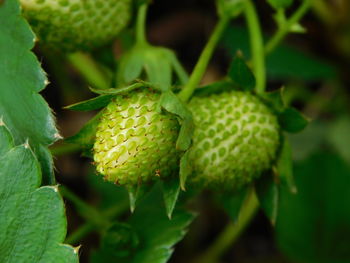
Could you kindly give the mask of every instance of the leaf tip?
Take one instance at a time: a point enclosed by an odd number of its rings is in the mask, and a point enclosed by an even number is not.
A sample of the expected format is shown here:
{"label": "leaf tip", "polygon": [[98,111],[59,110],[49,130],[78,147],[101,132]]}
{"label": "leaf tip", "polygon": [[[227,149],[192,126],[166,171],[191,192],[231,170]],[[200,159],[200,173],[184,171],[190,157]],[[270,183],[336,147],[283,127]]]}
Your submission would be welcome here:
{"label": "leaf tip", "polygon": [[5,124],[3,120],[3,116],[0,116],[0,126],[5,126]]}
{"label": "leaf tip", "polygon": [[79,254],[79,251],[81,247],[81,245],[80,245],[76,247],[73,247],[74,254]]}

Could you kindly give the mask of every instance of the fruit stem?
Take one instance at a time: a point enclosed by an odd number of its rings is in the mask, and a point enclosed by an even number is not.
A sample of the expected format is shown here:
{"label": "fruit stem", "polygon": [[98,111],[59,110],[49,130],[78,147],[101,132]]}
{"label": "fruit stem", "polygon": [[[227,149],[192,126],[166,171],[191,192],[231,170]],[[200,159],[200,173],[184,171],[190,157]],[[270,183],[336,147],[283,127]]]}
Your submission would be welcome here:
{"label": "fruit stem", "polygon": [[250,38],[250,44],[252,56],[253,68],[255,74],[256,80],[256,89],[257,93],[261,94],[265,91],[266,81],[266,72],[265,63],[264,48],[264,44],[260,25],[257,13],[254,5],[251,0],[247,0],[243,2],[245,6],[244,11],[249,32]]}
{"label": "fruit stem", "polygon": [[93,88],[100,89],[109,89],[110,87],[110,83],[108,82],[108,78],[100,69],[96,63],[90,55],[82,53],[83,52],[76,52],[78,53],[74,53],[67,55],[67,59],[74,67],[85,79]]}
{"label": "fruit stem", "polygon": [[211,34],[210,38],[202,52],[196,65],[191,75],[189,80],[183,89],[179,94],[179,97],[182,101],[187,102],[199,84],[203,76],[217,44],[228,23],[230,20],[230,16],[222,16],[219,21],[215,27],[212,34]]}
{"label": "fruit stem", "polygon": [[146,36],[146,28],[145,30],[147,14],[148,4],[149,3],[145,2],[139,7],[137,16],[136,27],[136,43],[139,45],[146,45],[148,44]]}
{"label": "fruit stem", "polygon": [[57,157],[58,156],[59,156],[72,153],[78,152],[81,150],[81,146],[77,144],[61,144],[59,145],[54,145],[51,147],[50,148],[51,154]]}
{"label": "fruit stem", "polygon": [[205,253],[201,254],[198,258],[194,260],[194,263],[212,263],[219,262],[220,256],[228,250],[233,244],[251,221],[256,213],[258,209],[259,205],[254,189],[251,189],[249,195],[245,201],[244,205],[242,208],[237,222],[230,221],[221,233],[213,243],[206,251]]}
{"label": "fruit stem", "polygon": [[272,52],[275,48],[283,39],[290,31],[293,25],[295,25],[304,15],[307,12],[311,5],[311,1],[309,0],[303,0],[303,2],[302,3],[290,18],[286,20],[286,22],[282,24],[274,35],[267,43],[265,47],[265,54],[268,54]]}

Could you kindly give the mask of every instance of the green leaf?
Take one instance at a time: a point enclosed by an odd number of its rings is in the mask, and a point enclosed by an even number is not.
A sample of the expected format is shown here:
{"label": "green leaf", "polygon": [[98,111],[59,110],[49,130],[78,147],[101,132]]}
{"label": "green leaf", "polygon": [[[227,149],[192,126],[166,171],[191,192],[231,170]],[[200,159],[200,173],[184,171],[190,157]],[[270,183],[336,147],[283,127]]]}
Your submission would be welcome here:
{"label": "green leaf", "polygon": [[328,132],[329,126],[326,122],[316,121],[312,121],[303,131],[297,134],[288,134],[288,138],[291,143],[293,151],[293,159],[299,161],[303,160],[309,157],[313,153],[319,149],[320,149],[322,145],[326,140],[328,136]]}
{"label": "green leaf", "polygon": [[278,9],[282,9],[280,8],[284,9],[290,7],[293,2],[293,0],[267,0],[267,1],[273,8]]}
{"label": "green leaf", "polygon": [[248,191],[248,187],[245,187],[240,190],[236,192],[232,193],[233,192],[228,192],[218,193],[215,197],[215,198],[219,205],[223,207],[226,212],[234,222],[237,222],[242,206],[247,197]]}
{"label": "green leaf", "polygon": [[83,101],[67,106],[63,107],[66,109],[78,111],[87,111],[99,109],[104,107],[107,106],[114,96],[115,95],[111,95],[107,94],[108,95],[101,95],[91,99],[84,101]]}
{"label": "green leaf", "polygon": [[279,123],[283,130],[284,130],[291,133],[296,133],[301,131],[308,125],[309,121],[306,117],[305,117],[297,110],[293,108],[289,107],[282,112],[278,115],[278,117]]}
{"label": "green leaf", "polygon": [[138,207],[127,221],[127,222],[132,228],[139,241],[138,246],[129,248],[129,254],[123,248],[124,256],[116,256],[116,251],[113,253],[99,249],[92,257],[92,263],[106,263],[114,262],[123,263],[164,263],[168,261],[173,251],[173,246],[182,239],[187,231],[187,228],[195,216],[179,208],[175,209],[171,220],[164,214],[163,199],[160,187],[155,187],[140,203]]}
{"label": "green leaf", "polygon": [[[330,63],[304,51],[285,43],[281,43],[272,53],[267,56],[266,60],[267,74],[269,79],[286,81],[287,80],[294,80],[313,81],[334,79],[337,75],[337,70],[335,66]],[[224,33],[222,40],[222,44],[233,58],[239,49],[245,56],[247,59],[251,58],[249,36],[247,29],[242,27],[232,26],[231,24]]]}
{"label": "green leaf", "polygon": [[72,247],[67,245],[61,244],[64,240],[66,233],[66,229],[67,223],[65,217],[64,203],[57,190],[57,186],[53,186],[39,187],[42,179],[40,165],[37,159],[28,144],[23,144],[14,148],[12,137],[8,129],[2,124],[0,127],[0,136],[3,140],[0,143],[0,152],[4,153],[0,156],[0,214],[5,216],[0,216],[0,262],[12,262],[16,263],[27,262],[78,262],[78,251]]}
{"label": "green leaf", "polygon": [[298,195],[291,194],[287,189],[282,189],[280,207],[276,229],[277,239],[280,249],[294,262],[321,263],[345,263],[350,262],[350,253],[349,249],[350,243],[350,194],[349,190],[350,186],[350,168],[342,159],[335,155],[325,152],[320,152],[295,167],[295,178],[298,189]]}
{"label": "green leaf", "polygon": [[178,116],[180,119],[181,128],[179,134],[176,144],[176,148],[181,151],[186,151],[190,147],[193,133],[194,126],[193,122],[192,113],[188,110],[186,106],[174,93],[170,91],[163,92],[161,96],[160,103],[161,107],[165,109],[165,110]]}
{"label": "green leaf", "polygon": [[283,182],[285,182],[292,194],[293,193],[297,193],[297,189],[294,181],[293,172],[292,150],[287,137],[283,135],[282,141],[281,150],[278,157],[276,165],[277,165],[277,170],[278,174]]}
{"label": "green leaf", "polygon": [[255,186],[260,205],[266,215],[270,220],[271,224],[274,225],[276,224],[279,208],[279,198],[280,200],[279,193],[279,188],[275,181],[274,175],[270,171],[269,173],[263,174],[261,178],[257,180]]}
{"label": "green leaf", "polygon": [[253,74],[246,64],[242,57],[241,53],[238,53],[234,58],[230,66],[229,70],[228,75],[238,87],[244,91],[252,91],[255,87],[256,84],[254,75]]}
{"label": "green leaf", "polygon": [[166,179],[162,181],[162,188],[164,201],[167,214],[170,220],[174,209],[180,192],[180,188],[179,179],[178,177],[174,177],[172,178],[166,178]]}
{"label": "green leaf", "polygon": [[343,116],[338,119],[332,123],[329,129],[329,134],[327,138],[330,143],[347,162],[350,163],[350,117],[348,116]]}
{"label": "green leaf", "polygon": [[44,99],[38,93],[44,89],[47,82],[46,76],[34,54],[29,50],[33,49],[35,37],[28,24],[21,16],[21,12],[17,1],[5,1],[0,6],[0,17],[4,18],[0,24],[0,114],[6,124],[12,133],[16,144],[21,144],[28,140],[30,144],[37,156],[42,166],[43,172],[43,184],[54,184],[52,158],[46,147],[54,142],[60,137],[55,126],[55,122],[50,109]]}

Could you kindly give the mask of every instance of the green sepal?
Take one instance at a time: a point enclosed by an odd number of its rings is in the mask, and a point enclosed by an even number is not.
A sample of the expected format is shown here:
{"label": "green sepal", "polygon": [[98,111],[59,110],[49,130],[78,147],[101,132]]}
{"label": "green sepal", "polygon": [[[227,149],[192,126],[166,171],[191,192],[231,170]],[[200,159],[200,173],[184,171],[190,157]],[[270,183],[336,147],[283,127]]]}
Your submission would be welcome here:
{"label": "green sepal", "polygon": [[235,85],[230,79],[226,78],[223,80],[217,81],[205,86],[198,88],[194,91],[193,97],[206,97],[212,94],[216,94],[224,92],[228,92],[234,90],[239,90],[239,88],[235,86]]}
{"label": "green sepal", "polygon": [[139,184],[135,186],[130,185],[126,187],[128,188],[127,189],[129,194],[129,198],[130,210],[132,214],[134,212],[137,205],[142,198],[149,192],[153,185],[154,184]]}
{"label": "green sepal", "polygon": [[183,191],[185,191],[185,187],[186,181],[188,177],[192,172],[192,167],[189,158],[189,151],[186,151],[182,156],[180,160],[180,169],[179,173],[180,179],[180,186]]}
{"label": "green sepal", "polygon": [[164,180],[162,180],[161,187],[162,190],[165,207],[168,218],[171,219],[173,211],[175,207],[180,191],[180,185],[179,178],[175,176],[174,177],[168,178]]}
{"label": "green sepal", "polygon": [[168,91],[162,93],[160,100],[160,106],[165,109],[165,110],[178,116],[180,119],[181,128],[179,134],[176,144],[176,148],[181,151],[186,151],[190,147],[194,128],[193,120],[192,115],[185,105],[172,91],[168,90]]}
{"label": "green sepal", "polygon": [[228,75],[231,79],[241,90],[246,91],[253,91],[256,85],[256,81],[254,76],[252,72],[248,66],[246,64],[241,53],[242,52],[237,52],[237,53],[232,62],[229,68]]}
{"label": "green sepal", "polygon": [[284,135],[283,137],[282,135],[282,140],[280,148],[280,152],[278,158],[276,162],[276,167],[278,175],[282,182],[286,184],[290,192],[296,194],[297,192],[297,188],[294,180],[293,173],[293,167],[292,150],[291,146],[287,137]]}
{"label": "green sepal", "polygon": [[101,95],[88,100],[83,101],[73,104],[64,107],[64,109],[65,109],[77,111],[85,111],[96,110],[104,107],[107,106],[114,96],[113,94],[104,94],[106,95]]}
{"label": "green sepal", "polygon": [[216,3],[217,7],[217,11],[220,17],[235,17],[239,15],[243,10],[244,6],[244,1],[246,0],[217,0]]}
{"label": "green sepal", "polygon": [[283,99],[284,87],[281,88],[276,90],[262,93],[264,94],[259,94],[260,98],[276,113],[278,113],[282,112],[285,108],[285,103]]}
{"label": "green sepal", "polygon": [[95,136],[97,129],[97,127],[100,121],[100,117],[103,113],[103,109],[91,119],[82,127],[78,133],[72,136],[65,139],[66,143],[72,143],[81,145],[82,148],[87,156],[91,156],[91,150],[93,146],[95,140]]}
{"label": "green sepal", "polygon": [[279,186],[276,181],[277,180],[272,171],[269,171],[262,175],[255,183],[255,187],[258,199],[261,207],[265,214],[269,219],[272,225],[276,224],[278,212],[279,205],[280,193]]}
{"label": "green sepal", "polygon": [[103,90],[95,89],[90,87],[90,90],[96,94],[105,95],[109,94],[110,95],[118,95],[127,93],[135,89],[143,87],[148,87],[151,85],[147,82],[141,81],[142,80],[137,80],[137,81],[129,85],[123,86],[125,87],[107,89]]}
{"label": "green sepal", "polygon": [[296,133],[301,131],[308,125],[309,121],[304,115],[294,108],[290,107],[286,107],[282,112],[278,114],[278,120],[280,125],[282,129],[290,133]]}
{"label": "green sepal", "polygon": [[116,76],[118,86],[122,86],[131,82],[139,78],[143,78],[142,74],[145,73],[145,79],[153,84],[166,89],[170,88],[173,83],[173,72],[183,85],[187,82],[188,78],[187,74],[182,67],[175,54],[172,50],[162,47],[153,46],[148,44],[143,43],[141,44],[137,44],[120,59],[118,70]]}
{"label": "green sepal", "polygon": [[237,223],[242,206],[244,203],[248,195],[250,187],[248,186],[234,192],[225,191],[221,193],[217,193],[214,197],[217,202],[225,211],[229,216],[233,222]]}

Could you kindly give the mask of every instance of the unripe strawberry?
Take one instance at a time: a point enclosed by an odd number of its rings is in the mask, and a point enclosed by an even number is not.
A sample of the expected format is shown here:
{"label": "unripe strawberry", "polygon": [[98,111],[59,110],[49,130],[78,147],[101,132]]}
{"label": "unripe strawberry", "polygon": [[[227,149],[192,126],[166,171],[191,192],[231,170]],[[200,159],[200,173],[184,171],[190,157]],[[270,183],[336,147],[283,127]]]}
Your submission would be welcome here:
{"label": "unripe strawberry", "polygon": [[20,0],[23,10],[24,15],[29,21],[40,40],[54,48],[68,51],[81,50],[79,49],[87,50],[105,44],[114,38],[127,24],[130,18],[131,12],[131,0]]}
{"label": "unripe strawberry", "polygon": [[115,98],[105,109],[102,115],[101,120],[98,126],[94,148],[94,160],[97,166],[97,171],[104,176],[106,180],[122,185],[134,185],[161,177],[165,177],[171,174],[178,166],[179,157],[175,146],[179,130],[179,124],[175,116],[167,112],[159,112],[158,109],[160,94],[144,88]]}
{"label": "unripe strawberry", "polygon": [[258,98],[250,93],[238,91],[232,91],[212,95],[208,97],[194,97],[189,104],[189,107],[192,111],[196,127],[194,132],[193,143],[191,150],[190,155],[196,174],[192,181],[211,187],[217,187],[231,189],[236,189],[250,182],[265,170],[269,169],[275,158],[279,143],[279,126],[276,118],[266,105]]}

